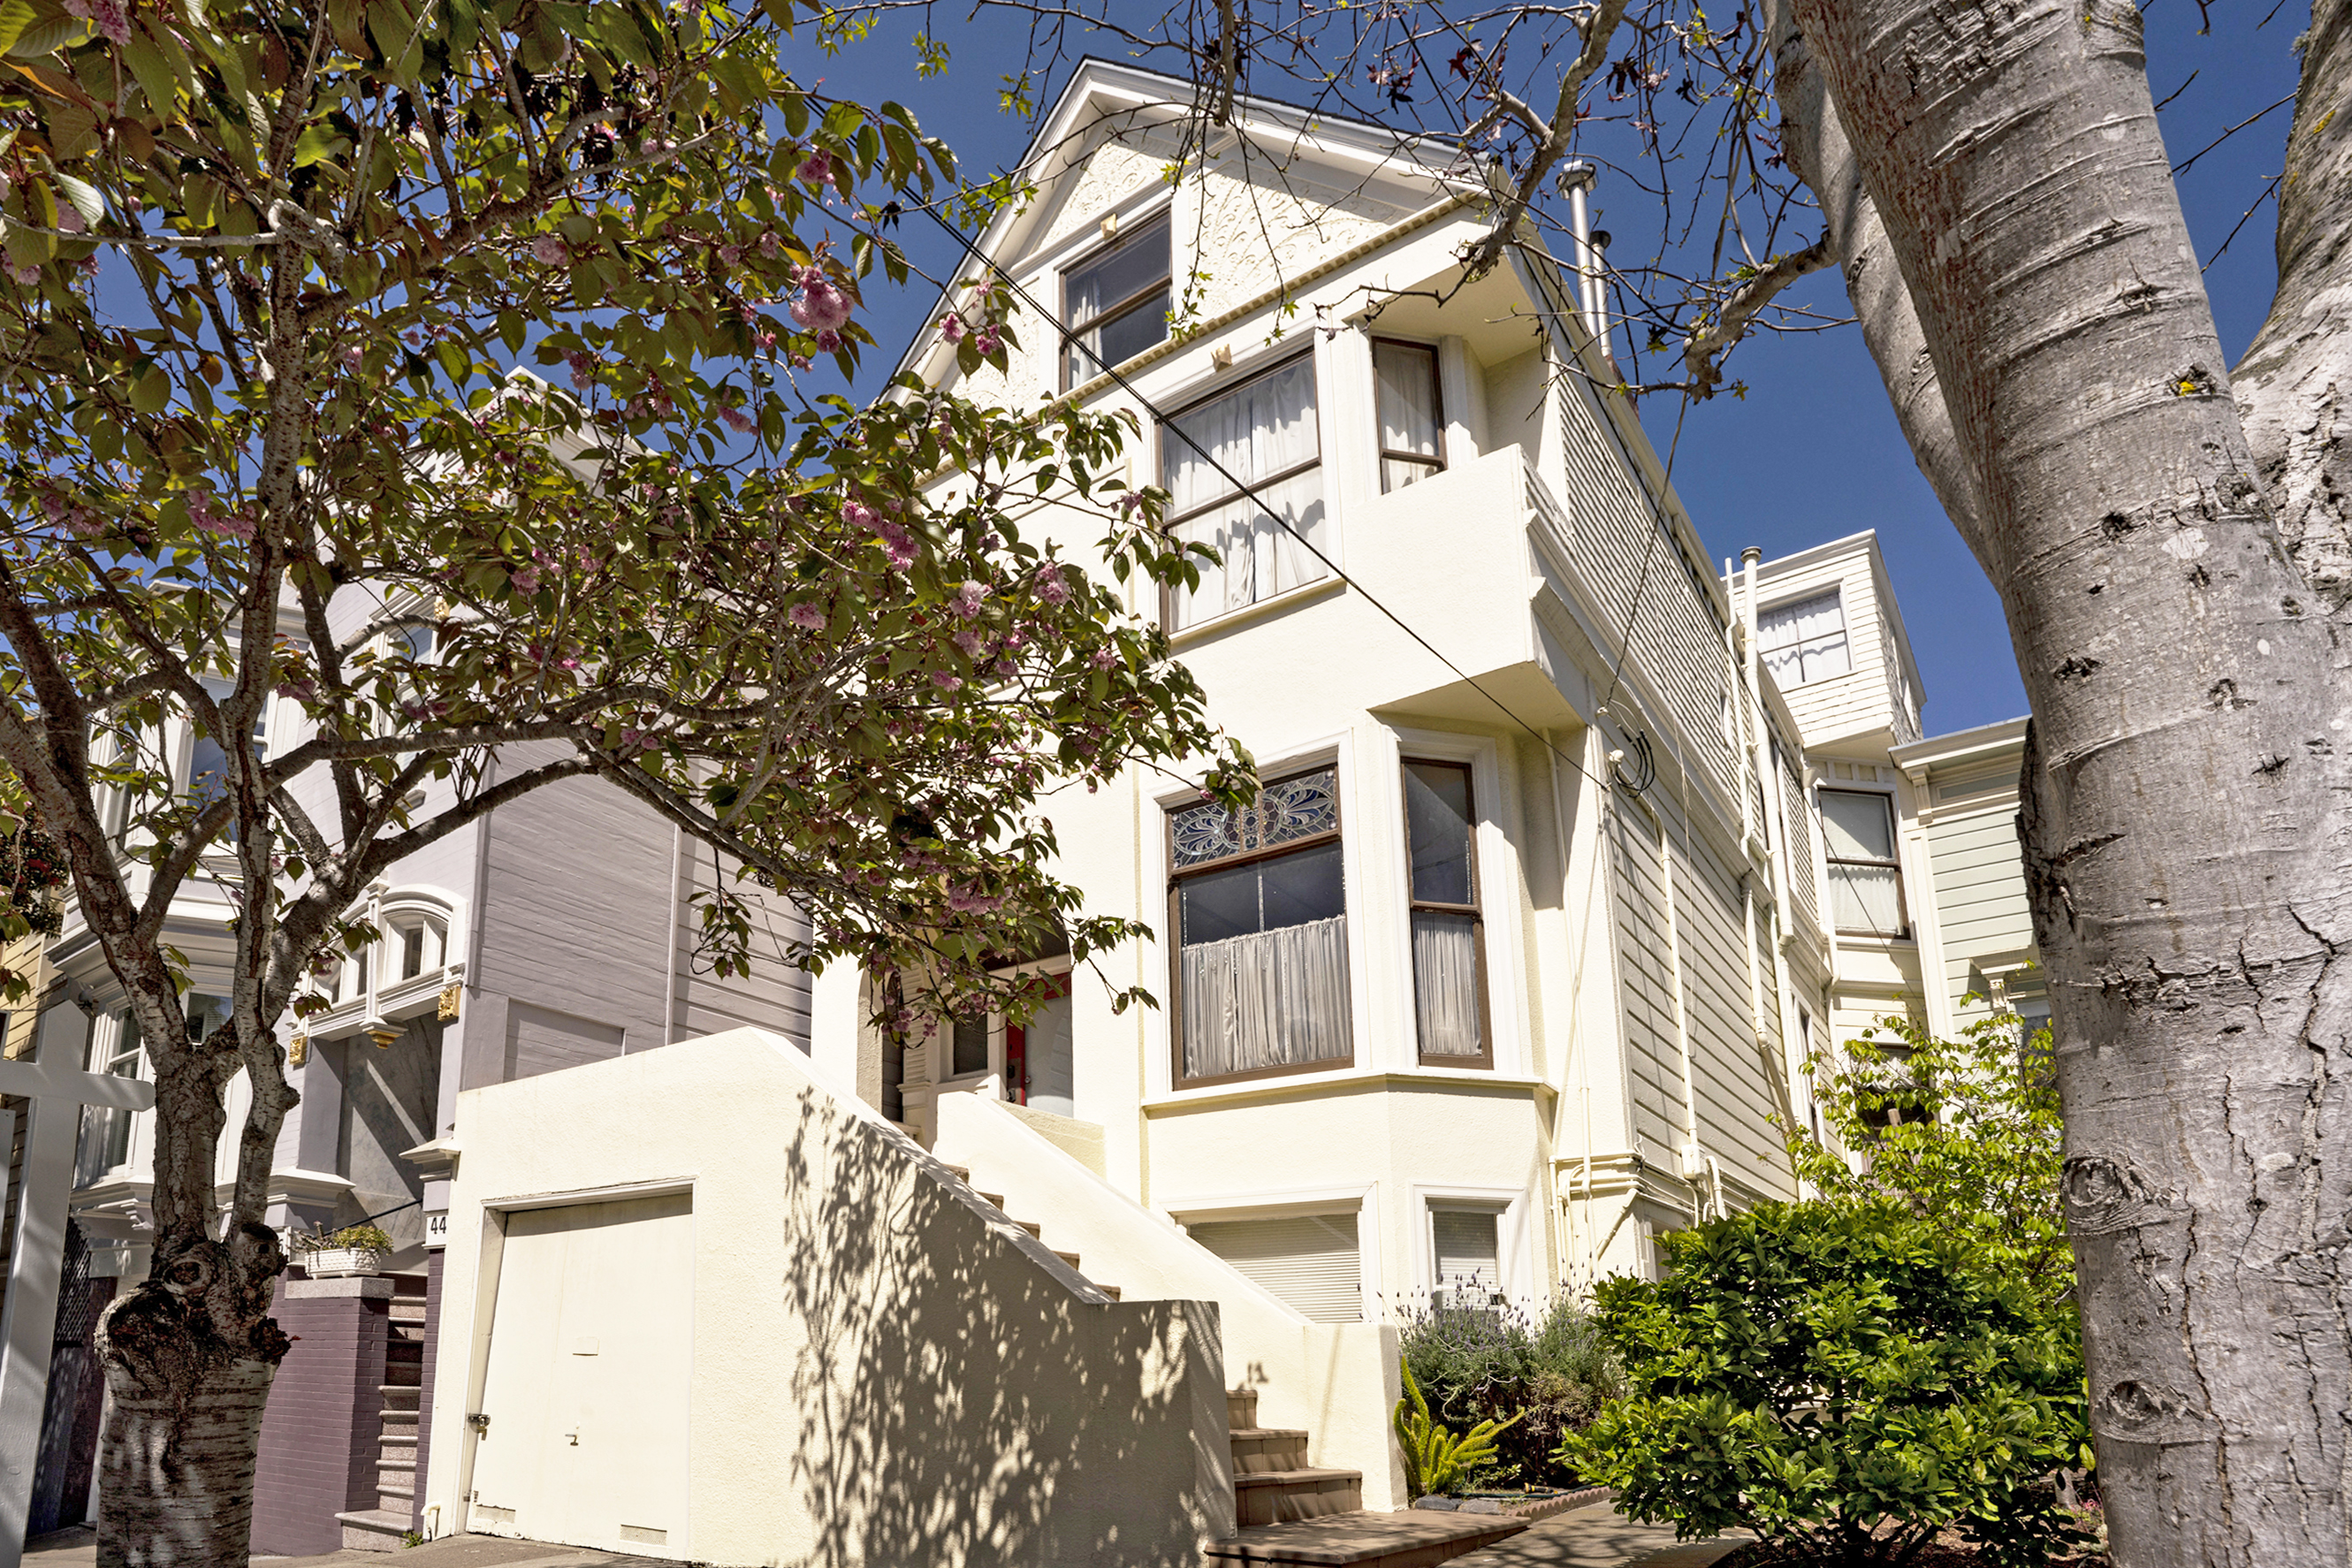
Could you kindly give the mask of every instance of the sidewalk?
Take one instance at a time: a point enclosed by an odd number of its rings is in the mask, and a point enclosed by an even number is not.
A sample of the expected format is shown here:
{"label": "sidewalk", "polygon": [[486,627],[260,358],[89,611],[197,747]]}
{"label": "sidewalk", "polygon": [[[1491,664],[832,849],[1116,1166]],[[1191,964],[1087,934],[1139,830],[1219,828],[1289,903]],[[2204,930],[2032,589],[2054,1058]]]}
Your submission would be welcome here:
{"label": "sidewalk", "polygon": [[[482,1535],[458,1535],[394,1552],[345,1551],[310,1557],[254,1557],[251,1561],[276,1568],[678,1568],[673,1562]],[[58,1531],[27,1542],[25,1557],[41,1568],[76,1568],[95,1563],[96,1531],[85,1526]]]}
{"label": "sidewalk", "polygon": [[1751,1538],[1745,1532],[1677,1544],[1672,1525],[1638,1523],[1617,1515],[1612,1503],[1603,1500],[1535,1523],[1521,1534],[1453,1560],[1457,1568],[1620,1568],[1637,1563],[1643,1568],[1706,1568]]}

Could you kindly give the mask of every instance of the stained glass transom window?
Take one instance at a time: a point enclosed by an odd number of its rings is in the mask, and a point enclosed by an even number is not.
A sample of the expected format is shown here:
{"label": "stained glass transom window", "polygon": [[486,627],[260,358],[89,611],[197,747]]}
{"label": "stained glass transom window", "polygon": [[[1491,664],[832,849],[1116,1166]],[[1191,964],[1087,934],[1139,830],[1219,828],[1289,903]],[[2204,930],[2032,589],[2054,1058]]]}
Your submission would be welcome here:
{"label": "stained glass transom window", "polygon": [[1339,825],[1335,771],[1328,768],[1266,785],[1253,805],[1234,811],[1214,802],[1176,812],[1172,817],[1175,867],[1180,869],[1233,856],[1273,847],[1338,830]]}

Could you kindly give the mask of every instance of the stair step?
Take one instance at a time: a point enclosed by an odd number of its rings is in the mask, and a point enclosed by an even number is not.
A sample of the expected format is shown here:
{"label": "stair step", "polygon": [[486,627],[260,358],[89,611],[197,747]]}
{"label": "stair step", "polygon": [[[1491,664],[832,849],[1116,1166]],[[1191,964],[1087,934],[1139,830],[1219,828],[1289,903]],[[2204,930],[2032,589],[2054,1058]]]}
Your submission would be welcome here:
{"label": "stair step", "polygon": [[1245,1386],[1228,1390],[1226,1394],[1229,1426],[1235,1429],[1256,1428],[1257,1394],[1255,1389]]}
{"label": "stair step", "polygon": [[378,1393],[385,1394],[413,1394],[417,1392],[417,1386],[414,1384],[383,1384],[378,1385]]}
{"label": "stair step", "polygon": [[968,1167],[948,1164],[944,1168],[958,1179],[969,1184],[971,1178],[971,1172]]}
{"label": "stair step", "polygon": [[1430,1568],[1525,1531],[1527,1521],[1506,1515],[1470,1515],[1408,1510],[1395,1512],[1339,1512],[1309,1520],[1243,1529],[1232,1539],[1209,1544],[1203,1555],[1208,1568],[1233,1568],[1242,1563],[1338,1565],[1354,1568]]}
{"label": "stair step", "polygon": [[1307,1467],[1308,1432],[1303,1429],[1244,1428],[1232,1430],[1231,1440],[1234,1473],[1294,1471]]}
{"label": "stair step", "polygon": [[400,1407],[385,1406],[379,1410],[380,1426],[390,1427],[404,1426],[413,1430],[418,1424],[420,1413],[415,1407]]}
{"label": "stair step", "polygon": [[388,1320],[396,1324],[423,1324],[426,1316],[427,1305],[424,1299],[394,1297],[388,1304]]}
{"label": "stair step", "polygon": [[1237,1524],[1243,1527],[1266,1525],[1362,1510],[1360,1470],[1302,1468],[1234,1474]]}
{"label": "stair step", "polygon": [[1079,1253],[1055,1249],[1055,1256],[1074,1270],[1078,1269],[1081,1259]]}
{"label": "stair step", "polygon": [[1097,1283],[1097,1288],[1102,1290],[1115,1302],[1122,1300],[1122,1291],[1118,1286]]}
{"label": "stair step", "polygon": [[404,1509],[380,1509],[343,1512],[334,1515],[341,1526],[342,1550],[396,1552],[404,1543],[404,1538],[411,1527],[411,1514]]}
{"label": "stair step", "polygon": [[1005,1201],[1004,1194],[984,1192],[975,1189],[975,1194],[984,1201],[1000,1209],[1003,1208]]}

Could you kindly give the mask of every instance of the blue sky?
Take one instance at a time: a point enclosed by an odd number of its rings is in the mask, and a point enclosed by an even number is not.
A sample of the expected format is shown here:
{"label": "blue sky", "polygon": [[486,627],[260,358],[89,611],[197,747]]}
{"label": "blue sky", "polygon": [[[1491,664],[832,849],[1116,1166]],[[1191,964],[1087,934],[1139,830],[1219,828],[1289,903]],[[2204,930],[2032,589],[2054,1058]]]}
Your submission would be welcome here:
{"label": "blue sky", "polygon": [[[1717,561],[1752,543],[1775,555],[1868,527],[1878,530],[1927,689],[1926,726],[1932,734],[2016,716],[2026,707],[1996,594],[1920,479],[1857,330],[1757,339],[1740,350],[1732,373],[1749,388],[1744,400],[1722,395],[1688,413],[1675,465],[1675,483]],[[905,24],[840,54],[792,62],[803,80],[851,100],[903,101],[976,173],[1017,158],[1030,128],[996,109],[999,79],[1027,63],[1026,31],[1002,15],[962,23],[942,6],[929,19],[953,57],[946,74],[919,81]],[[2265,22],[2266,0],[2225,0],[2212,6],[2211,33],[2200,35],[2196,0],[2146,0],[2150,81],[2159,100],[2198,73],[2160,118],[2176,163],[2295,88],[2293,40],[2308,20],[2308,7],[2284,0]],[[2265,203],[2217,262],[2213,256],[2278,167],[2292,106],[2282,107],[2200,160],[2180,181],[2184,208],[2210,281],[2224,353],[2234,360],[2258,328],[2274,290],[2274,207]],[[877,340],[859,388],[877,386],[936,298],[926,286],[895,294],[877,279],[866,289],[867,321]],[[945,237],[910,222],[904,239],[918,261],[942,270],[953,260]],[[1639,193],[1602,188],[1600,222],[1625,234],[1644,221],[1624,208]],[[1678,409],[1663,396],[1643,407],[1654,439],[1664,452]],[[1842,292],[1831,272],[1806,284],[1818,307],[1843,313]]]}

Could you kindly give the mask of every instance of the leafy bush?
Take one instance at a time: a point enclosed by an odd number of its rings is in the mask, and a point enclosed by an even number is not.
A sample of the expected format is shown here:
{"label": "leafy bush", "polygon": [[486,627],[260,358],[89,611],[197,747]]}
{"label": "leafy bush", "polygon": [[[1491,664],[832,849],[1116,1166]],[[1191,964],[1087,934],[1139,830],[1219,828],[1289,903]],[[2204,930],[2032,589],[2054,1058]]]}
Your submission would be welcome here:
{"label": "leafy bush", "polygon": [[1744,1525],[1777,1554],[1853,1563],[1900,1563],[1940,1528],[1956,1528],[1998,1564],[2040,1563],[2069,1531],[2047,1476],[2083,1460],[2087,1436],[2078,1324],[2072,1305],[2029,1288],[1995,1227],[1919,1219],[1896,1202],[1771,1205],[1660,1238],[1669,1270],[1664,1281],[1611,1280],[1598,1289],[1600,1327],[1624,1356],[1631,1392],[1559,1447],[1562,1461],[1620,1490],[1623,1511],[1647,1521],[1672,1521],[1685,1538]]}
{"label": "leafy bush", "polygon": [[1452,1495],[1465,1489],[1475,1472],[1494,1458],[1496,1436],[1515,1424],[1518,1416],[1501,1423],[1483,1421],[1460,1438],[1434,1419],[1408,1363],[1401,1367],[1405,1395],[1396,1405],[1391,1421],[1401,1447],[1410,1495],[1416,1498],[1433,1493]]}
{"label": "leafy bush", "polygon": [[1479,1480],[1501,1484],[1572,1485],[1576,1475],[1554,1458],[1560,1438],[1586,1425],[1622,1385],[1615,1356],[1587,1311],[1568,1297],[1556,1298],[1538,1317],[1517,1308],[1440,1307],[1404,1318],[1401,1347],[1409,1373],[1426,1393],[1439,1419],[1457,1428],[1517,1418],[1497,1439],[1496,1457]]}
{"label": "leafy bush", "polygon": [[388,1252],[394,1249],[393,1238],[384,1231],[370,1223],[341,1228],[331,1234],[297,1234],[290,1238],[292,1248],[299,1252],[341,1249],[367,1250]]}

